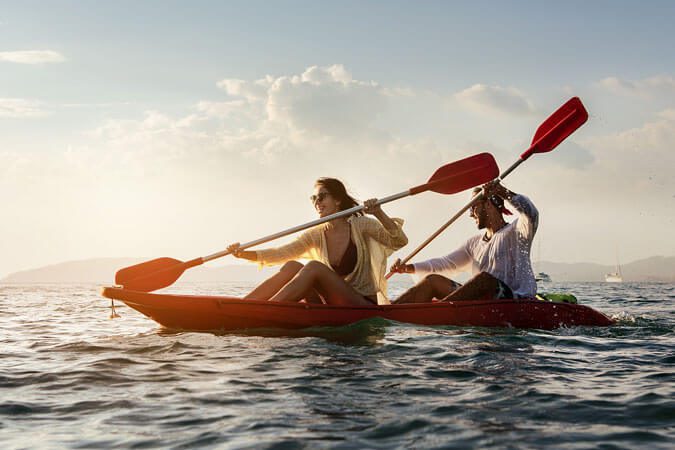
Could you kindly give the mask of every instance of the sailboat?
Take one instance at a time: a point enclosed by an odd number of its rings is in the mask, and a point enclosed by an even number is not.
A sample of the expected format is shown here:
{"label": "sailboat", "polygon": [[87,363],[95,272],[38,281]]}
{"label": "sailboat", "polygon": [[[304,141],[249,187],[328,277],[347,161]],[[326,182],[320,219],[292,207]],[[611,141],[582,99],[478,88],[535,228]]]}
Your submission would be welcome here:
{"label": "sailboat", "polygon": [[[550,276],[546,273],[542,271],[539,271],[535,276],[535,281],[538,282],[550,282],[552,281]],[[538,241],[538,253],[536,265],[540,270],[541,258],[541,237]]]}
{"label": "sailboat", "polygon": [[606,274],[605,277],[605,281],[609,283],[619,283],[623,282],[622,273],[621,275],[621,270],[618,258],[618,253],[617,251],[616,266],[615,271],[611,273]]}
{"label": "sailboat", "polygon": [[623,282],[623,279],[620,270],[620,268],[617,264],[616,272],[609,273],[605,275],[605,281],[611,283],[619,283]]}
{"label": "sailboat", "polygon": [[535,276],[535,280],[538,282],[550,282],[552,281],[550,276],[544,272],[538,272]]}

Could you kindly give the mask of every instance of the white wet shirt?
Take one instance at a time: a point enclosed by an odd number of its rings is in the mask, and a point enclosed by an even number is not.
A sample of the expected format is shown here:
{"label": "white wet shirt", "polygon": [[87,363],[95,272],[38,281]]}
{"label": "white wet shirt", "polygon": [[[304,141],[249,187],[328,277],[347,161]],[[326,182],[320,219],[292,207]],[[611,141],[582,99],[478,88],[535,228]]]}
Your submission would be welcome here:
{"label": "white wet shirt", "polygon": [[537,287],[530,260],[530,253],[532,242],[538,226],[538,210],[526,196],[517,194],[512,196],[508,203],[519,213],[519,217],[496,232],[489,241],[485,241],[482,234],[472,237],[462,246],[448,255],[414,264],[415,275],[422,276],[432,273],[437,273],[450,277],[454,273],[470,270],[474,276],[481,272],[486,272],[499,279],[509,286],[517,298],[535,297]]}

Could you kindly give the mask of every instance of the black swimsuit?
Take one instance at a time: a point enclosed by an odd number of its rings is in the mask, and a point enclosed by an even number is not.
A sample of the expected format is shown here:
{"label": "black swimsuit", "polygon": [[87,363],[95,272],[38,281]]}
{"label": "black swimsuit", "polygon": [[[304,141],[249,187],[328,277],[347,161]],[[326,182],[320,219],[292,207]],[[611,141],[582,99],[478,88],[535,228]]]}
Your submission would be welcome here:
{"label": "black swimsuit", "polygon": [[[339,263],[336,265],[331,264],[332,269],[336,272],[339,276],[344,277],[348,275],[353,272],[356,266],[358,257],[357,250],[356,246],[350,238],[348,246],[343,255]],[[365,296],[363,298],[373,304],[377,305],[377,298]]]}
{"label": "black swimsuit", "polygon": [[357,261],[357,249],[355,245],[351,239],[350,240],[349,244],[342,257],[339,263],[336,265],[331,264],[332,269],[339,275],[342,277],[349,275],[354,269],[356,265]]}

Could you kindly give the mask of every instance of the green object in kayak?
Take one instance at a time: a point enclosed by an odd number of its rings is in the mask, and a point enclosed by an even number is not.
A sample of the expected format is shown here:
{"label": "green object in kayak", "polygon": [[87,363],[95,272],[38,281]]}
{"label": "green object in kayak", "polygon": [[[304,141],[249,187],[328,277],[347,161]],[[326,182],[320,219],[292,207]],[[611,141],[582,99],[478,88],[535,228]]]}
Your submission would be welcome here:
{"label": "green object in kayak", "polygon": [[557,303],[565,303],[576,304],[578,303],[577,299],[574,295],[570,294],[558,293],[541,293],[536,295],[536,298],[543,301],[547,301]]}

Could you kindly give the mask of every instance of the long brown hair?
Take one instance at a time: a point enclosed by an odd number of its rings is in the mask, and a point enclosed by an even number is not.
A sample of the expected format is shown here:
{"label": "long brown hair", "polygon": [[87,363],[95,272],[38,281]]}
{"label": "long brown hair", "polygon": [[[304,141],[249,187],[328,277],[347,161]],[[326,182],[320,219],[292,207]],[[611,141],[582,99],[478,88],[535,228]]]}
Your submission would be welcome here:
{"label": "long brown hair", "polygon": [[[316,180],[315,185],[324,187],[334,199],[340,202],[340,211],[346,210],[359,204],[357,200],[350,195],[348,193],[343,183],[338,179],[326,177],[323,177]],[[354,215],[362,215],[364,214],[360,211],[353,214]]]}

